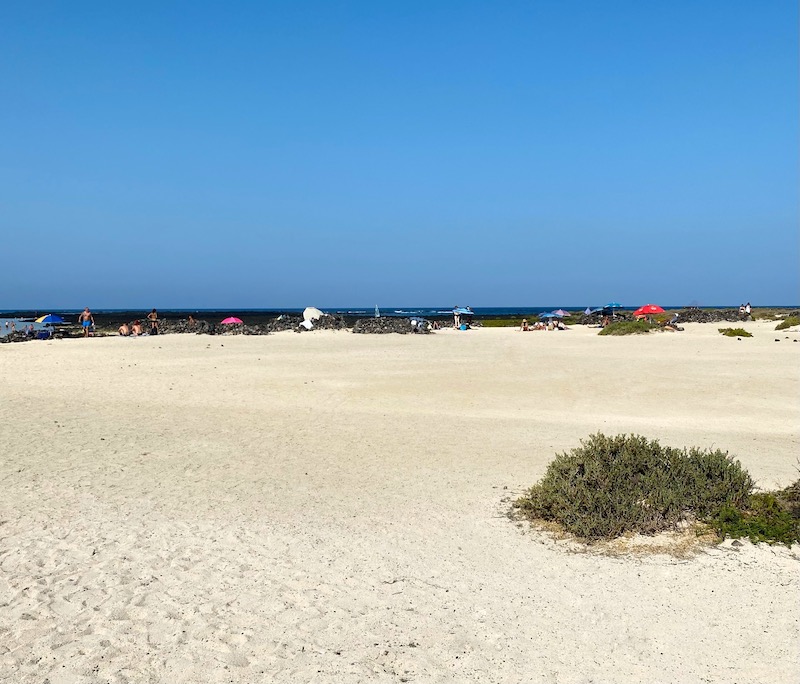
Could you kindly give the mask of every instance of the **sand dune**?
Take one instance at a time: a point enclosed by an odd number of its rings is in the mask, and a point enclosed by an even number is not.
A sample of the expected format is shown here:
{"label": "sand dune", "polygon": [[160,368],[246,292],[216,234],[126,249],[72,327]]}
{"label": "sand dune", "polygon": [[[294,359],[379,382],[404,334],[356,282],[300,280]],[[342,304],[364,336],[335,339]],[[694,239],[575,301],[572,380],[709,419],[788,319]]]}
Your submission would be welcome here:
{"label": "sand dune", "polygon": [[550,333],[490,329],[421,336],[357,336],[344,332],[284,333],[263,337],[174,336],[53,341],[0,346],[0,488],[0,680],[17,683],[174,682],[798,682],[798,548],[723,544],[689,560],[663,556],[608,557],[569,550],[504,518],[509,499],[541,476],[555,452],[571,448],[591,432],[638,432],[674,445],[717,446],[737,455],[762,487],[785,486],[795,479],[800,431],[800,334],[774,332],[767,323],[750,323],[756,337],[741,341],[720,337],[715,326],[687,325],[684,333],[601,339],[590,328]]}

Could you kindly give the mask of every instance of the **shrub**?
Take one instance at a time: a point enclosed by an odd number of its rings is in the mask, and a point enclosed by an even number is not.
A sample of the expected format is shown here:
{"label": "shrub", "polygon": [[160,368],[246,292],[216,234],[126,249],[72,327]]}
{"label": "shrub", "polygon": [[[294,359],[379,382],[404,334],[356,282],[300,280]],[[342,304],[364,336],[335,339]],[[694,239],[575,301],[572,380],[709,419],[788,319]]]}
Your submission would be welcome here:
{"label": "shrub", "polygon": [[800,316],[789,316],[778,324],[774,330],[784,330],[796,326],[800,325]]}
{"label": "shrub", "polygon": [[625,335],[646,333],[655,329],[659,329],[658,325],[650,323],[644,319],[632,321],[620,321],[610,323],[598,333],[601,335]]}
{"label": "shrub", "polygon": [[724,335],[730,337],[754,337],[751,333],[741,328],[719,328],[718,331]]}
{"label": "shrub", "polygon": [[628,532],[651,534],[672,529],[693,516],[703,520],[715,517],[725,505],[740,510],[747,501],[754,482],[740,464],[721,451],[684,450],[667,447],[638,435],[608,437],[597,433],[571,452],[558,455],[548,468],[543,479],[515,502],[514,507],[524,517],[555,522],[574,535],[588,541],[613,538]]}
{"label": "shrub", "polygon": [[796,480],[793,484],[786,488],[778,491],[774,493],[776,498],[783,509],[787,511],[795,520],[800,520],[800,480]]}
{"label": "shrub", "polygon": [[753,542],[782,543],[788,545],[800,541],[800,522],[796,515],[798,508],[794,508],[795,515],[786,507],[778,494],[766,492],[753,494],[742,508],[726,504],[719,510],[710,522],[722,537],[747,537]]}
{"label": "shrub", "polygon": [[[521,327],[522,317],[516,318],[483,319],[482,322],[483,327]],[[537,319],[528,319],[530,324]]]}

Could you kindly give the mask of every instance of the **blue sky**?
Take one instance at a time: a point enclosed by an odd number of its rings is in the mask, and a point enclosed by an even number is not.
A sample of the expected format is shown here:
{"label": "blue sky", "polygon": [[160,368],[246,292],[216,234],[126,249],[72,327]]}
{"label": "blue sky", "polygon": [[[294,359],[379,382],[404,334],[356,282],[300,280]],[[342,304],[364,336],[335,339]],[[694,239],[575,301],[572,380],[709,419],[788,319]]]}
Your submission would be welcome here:
{"label": "blue sky", "polygon": [[796,1],[611,2],[295,2],[7,3],[0,5],[0,228],[2,239],[0,307],[243,307],[443,305],[592,305],[613,299],[634,305],[652,301],[670,304],[798,303],[798,18]]}

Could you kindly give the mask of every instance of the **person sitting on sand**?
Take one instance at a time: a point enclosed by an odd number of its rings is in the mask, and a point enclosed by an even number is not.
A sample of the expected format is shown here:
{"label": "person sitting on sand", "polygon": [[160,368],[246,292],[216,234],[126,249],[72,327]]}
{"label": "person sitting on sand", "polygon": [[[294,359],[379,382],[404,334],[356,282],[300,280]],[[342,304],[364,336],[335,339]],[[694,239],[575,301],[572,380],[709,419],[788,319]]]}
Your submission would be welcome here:
{"label": "person sitting on sand", "polygon": [[191,330],[195,328],[196,322],[192,315],[190,314],[188,315],[187,324],[188,328]]}
{"label": "person sitting on sand", "polygon": [[95,323],[92,314],[87,306],[82,313],[78,316],[78,321],[81,325],[83,329],[83,336],[88,338],[91,327],[93,327]]}
{"label": "person sitting on sand", "polygon": [[527,319],[522,319],[520,331],[528,331],[529,327]]}
{"label": "person sitting on sand", "polygon": [[121,326],[119,328],[119,334],[122,336],[129,336],[131,333],[130,329],[127,323],[123,322]]}
{"label": "person sitting on sand", "polygon": [[561,320],[559,320],[556,325],[558,330],[567,330],[567,328],[563,321]]}
{"label": "person sitting on sand", "polygon": [[132,325],[132,332],[133,336],[138,336],[142,334],[142,328],[141,324],[139,320],[135,320]]}

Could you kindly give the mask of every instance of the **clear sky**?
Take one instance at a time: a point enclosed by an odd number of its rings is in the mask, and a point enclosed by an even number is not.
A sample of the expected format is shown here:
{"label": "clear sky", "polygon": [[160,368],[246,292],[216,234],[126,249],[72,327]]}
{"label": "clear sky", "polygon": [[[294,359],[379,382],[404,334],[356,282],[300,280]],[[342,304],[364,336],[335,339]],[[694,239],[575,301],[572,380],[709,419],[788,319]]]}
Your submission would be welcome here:
{"label": "clear sky", "polygon": [[573,306],[605,303],[797,304],[800,300],[798,273],[798,12],[796,0],[538,1],[190,2],[12,2],[0,4],[0,308],[394,306],[398,305]]}

